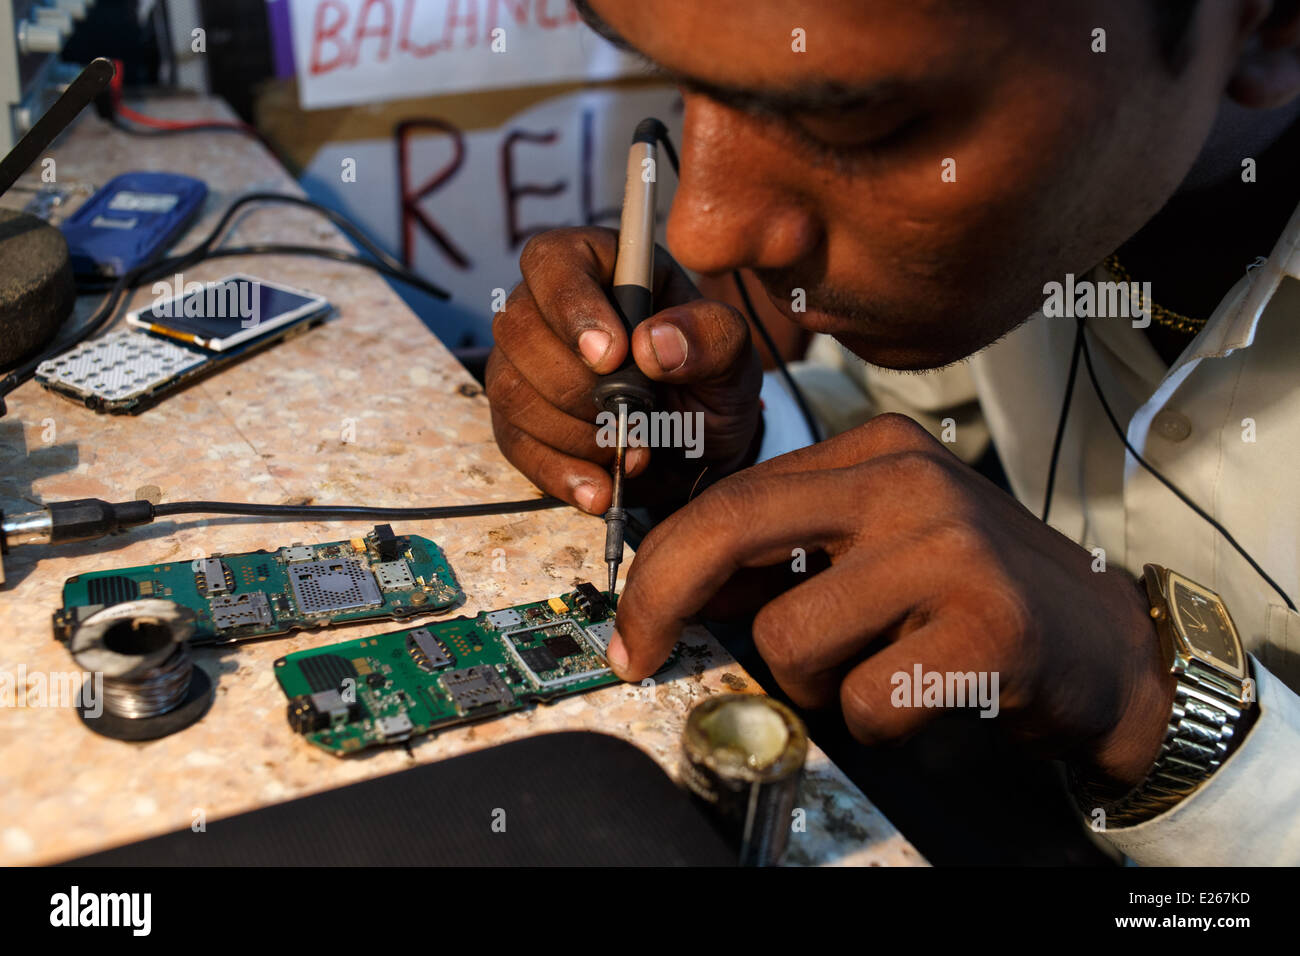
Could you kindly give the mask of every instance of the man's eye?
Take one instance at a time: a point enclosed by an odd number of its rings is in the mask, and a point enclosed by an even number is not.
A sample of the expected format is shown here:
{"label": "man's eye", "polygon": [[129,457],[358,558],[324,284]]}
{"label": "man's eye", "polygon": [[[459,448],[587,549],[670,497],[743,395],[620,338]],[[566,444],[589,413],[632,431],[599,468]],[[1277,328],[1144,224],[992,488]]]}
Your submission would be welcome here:
{"label": "man's eye", "polygon": [[840,116],[800,116],[792,122],[803,136],[822,148],[843,150],[879,148],[896,139],[919,123],[920,116],[900,109],[883,112],[875,109],[870,115],[856,114],[852,110]]}

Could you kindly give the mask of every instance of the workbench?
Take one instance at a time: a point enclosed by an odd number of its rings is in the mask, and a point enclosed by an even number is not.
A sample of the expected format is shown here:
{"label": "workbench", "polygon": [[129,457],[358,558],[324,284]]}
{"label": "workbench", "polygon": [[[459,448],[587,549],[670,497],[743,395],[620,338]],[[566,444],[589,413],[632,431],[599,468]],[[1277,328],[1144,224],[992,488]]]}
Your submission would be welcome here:
{"label": "workbench", "polygon": [[[346,760],[311,747],[290,729],[271,663],[286,653],[395,629],[394,622],[322,630],[195,651],[197,662],[218,687],[208,715],[180,733],[142,745],[115,741],[87,731],[67,700],[37,701],[34,682],[77,670],[64,646],[53,640],[50,620],[66,577],[82,572],[354,537],[374,522],[273,523],[245,518],[162,520],[114,538],[59,547],[23,546],[6,558],[8,583],[0,593],[0,672],[27,677],[9,706],[0,706],[0,865],[59,861],[538,733],[584,729],[617,735],[637,745],[677,779],[680,730],[689,708],[713,693],[762,690],[705,631],[688,629],[682,661],[649,686],[619,685]],[[86,497],[238,500],[263,503],[454,504],[530,498],[540,494],[498,452],[483,391],[378,274],[349,264],[282,256],[209,261],[186,272],[185,281],[209,281],[239,270],[321,293],[337,307],[333,320],[187,388],[137,417],[99,415],[30,383],[15,391],[0,425],[0,507],[13,514],[47,501]],[[605,579],[602,521],[569,508],[478,519],[394,522],[396,531],[426,536],[441,544],[468,597],[459,615],[532,601]],[[217,132],[150,138],[131,137],[86,114],[53,150],[59,183],[97,187],[119,172],[140,168],[198,176],[212,189],[205,212],[179,248],[196,243],[237,195],[257,190],[303,193],[272,155],[249,137]],[[797,806],[806,810],[806,832],[792,832],[787,864],[920,865],[925,861],[814,743]],[[228,243],[285,242],[351,248],[332,225],[309,210],[277,206],[252,209],[238,218]],[[170,119],[232,118],[218,99],[153,99],[145,109]],[[99,300],[83,296],[76,317],[88,316]],[[4,204],[19,207],[30,194],[11,192]],[[22,181],[39,187],[39,166]],[[145,287],[131,307],[152,301]]]}

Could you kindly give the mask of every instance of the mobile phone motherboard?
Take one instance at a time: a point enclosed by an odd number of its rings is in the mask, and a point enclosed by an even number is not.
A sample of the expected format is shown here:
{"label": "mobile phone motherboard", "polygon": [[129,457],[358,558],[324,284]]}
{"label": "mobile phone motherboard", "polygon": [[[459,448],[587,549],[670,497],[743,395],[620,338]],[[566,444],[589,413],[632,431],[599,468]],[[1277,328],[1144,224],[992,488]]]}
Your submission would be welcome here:
{"label": "mobile phone motherboard", "polygon": [[276,661],[275,674],[289,700],[288,717],[292,728],[318,747],[339,756],[401,741],[450,726],[523,709],[530,705],[620,682],[604,658],[614,626],[615,607],[607,595],[586,582],[571,593],[541,601],[293,653]]}
{"label": "mobile phone motherboard", "polygon": [[396,536],[389,525],[378,525],[364,537],[313,545],[290,545],[277,550],[215,555],[182,562],[86,573],[67,579],[63,591],[63,607],[54,614],[55,637],[66,642],[81,621],[102,607],[140,598],[162,598],[193,609],[197,618],[193,644],[228,643],[335,624],[410,617],[449,610],[462,602],[464,596],[440,548],[433,542],[419,536]]}

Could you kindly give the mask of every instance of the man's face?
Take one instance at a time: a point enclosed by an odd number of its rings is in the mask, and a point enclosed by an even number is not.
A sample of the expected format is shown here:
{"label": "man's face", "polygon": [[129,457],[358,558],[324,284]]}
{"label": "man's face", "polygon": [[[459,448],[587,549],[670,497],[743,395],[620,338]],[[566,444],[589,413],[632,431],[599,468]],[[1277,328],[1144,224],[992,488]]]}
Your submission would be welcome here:
{"label": "man's face", "polygon": [[[1168,200],[1194,161],[1214,119],[1235,56],[1231,4],[1207,4],[1188,38],[1193,58],[1177,77],[1161,57],[1147,0],[817,0],[713,0],[709,2],[592,0],[591,7],[610,29],[682,84],[686,106],[681,178],[668,226],[668,246],[683,266],[709,274],[744,266],[756,270],[774,304],[799,325],[833,335],[868,362],[896,368],[931,368],[963,358],[1008,332],[1041,306],[1043,283],[1088,270],[1139,229]],[[1106,52],[1093,52],[1095,28],[1105,29]],[[799,29],[807,52],[795,52]],[[799,288],[807,311],[795,311]]]}

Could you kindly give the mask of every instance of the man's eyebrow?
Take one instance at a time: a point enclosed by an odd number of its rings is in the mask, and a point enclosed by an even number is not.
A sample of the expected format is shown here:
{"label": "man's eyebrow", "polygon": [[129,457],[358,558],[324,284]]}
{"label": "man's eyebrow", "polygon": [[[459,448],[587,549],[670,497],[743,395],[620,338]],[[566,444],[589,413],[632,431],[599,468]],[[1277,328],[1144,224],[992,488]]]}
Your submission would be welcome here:
{"label": "man's eyebrow", "polygon": [[785,115],[803,112],[826,112],[855,108],[895,99],[902,90],[902,84],[889,81],[877,82],[858,87],[831,80],[806,81],[785,89],[758,90],[717,83],[675,72],[651,60],[616,31],[593,10],[587,0],[571,0],[579,15],[592,30],[619,49],[636,57],[651,70],[665,79],[692,92],[737,110],[752,113]]}
{"label": "man's eyebrow", "polygon": [[820,113],[848,110],[892,101],[897,98],[903,88],[900,83],[884,81],[856,87],[832,80],[805,81],[783,89],[753,89],[723,85],[662,70],[665,77],[685,89],[736,110],[750,113],[787,115],[801,113]]}
{"label": "man's eyebrow", "polygon": [[586,24],[596,33],[618,48],[627,52],[640,55],[637,50],[594,11],[587,0],[571,0],[572,5]]}

